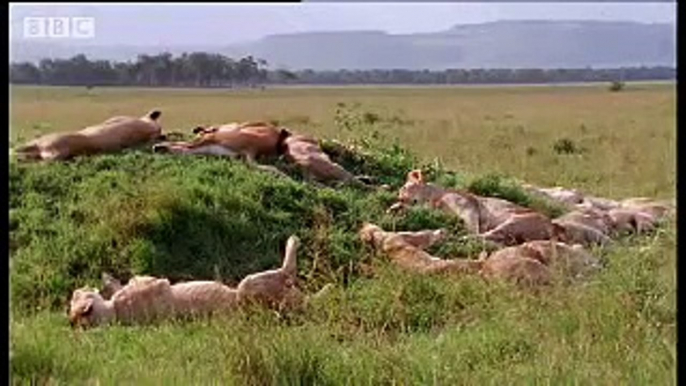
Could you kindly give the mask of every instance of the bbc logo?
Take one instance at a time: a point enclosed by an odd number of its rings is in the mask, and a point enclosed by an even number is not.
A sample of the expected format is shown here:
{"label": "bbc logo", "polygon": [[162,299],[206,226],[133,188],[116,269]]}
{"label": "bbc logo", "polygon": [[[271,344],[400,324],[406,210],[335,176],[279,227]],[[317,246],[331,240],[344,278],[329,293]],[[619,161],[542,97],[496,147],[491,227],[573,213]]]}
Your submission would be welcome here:
{"label": "bbc logo", "polygon": [[24,38],[70,38],[83,39],[94,38],[95,34],[95,21],[93,17],[27,17],[23,19]]}

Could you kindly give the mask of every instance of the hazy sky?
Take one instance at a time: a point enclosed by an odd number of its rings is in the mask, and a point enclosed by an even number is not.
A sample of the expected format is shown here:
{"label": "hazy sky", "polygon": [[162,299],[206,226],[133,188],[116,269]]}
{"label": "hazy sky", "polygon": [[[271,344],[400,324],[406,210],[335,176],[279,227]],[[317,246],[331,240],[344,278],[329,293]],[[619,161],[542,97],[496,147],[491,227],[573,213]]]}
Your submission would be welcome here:
{"label": "hazy sky", "polygon": [[456,24],[467,24],[510,19],[529,19],[620,20],[646,22],[676,22],[676,2],[640,3],[396,3],[326,3],[319,1],[307,4],[187,4],[113,5],[92,3],[88,5],[69,3],[58,5],[36,3],[11,5],[10,26],[12,39],[22,39],[22,19],[27,16],[87,16],[95,18],[96,37],[90,42],[98,44],[154,45],[221,45],[257,39],[272,34],[312,31],[347,30],[381,30],[392,33],[434,32],[447,29]]}

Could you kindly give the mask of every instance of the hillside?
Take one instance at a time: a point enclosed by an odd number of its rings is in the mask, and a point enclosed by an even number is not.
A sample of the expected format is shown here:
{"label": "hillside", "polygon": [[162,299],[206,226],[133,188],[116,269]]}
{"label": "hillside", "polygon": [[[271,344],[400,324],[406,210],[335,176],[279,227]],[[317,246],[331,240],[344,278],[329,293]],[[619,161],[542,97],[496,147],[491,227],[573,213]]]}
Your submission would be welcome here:
{"label": "hillside", "polygon": [[316,32],[268,36],[255,42],[222,47],[221,42],[195,47],[162,47],[108,46],[47,43],[14,40],[11,44],[11,60],[16,61],[35,61],[47,56],[63,58],[82,53],[97,59],[124,60],[132,59],[139,54],[151,54],[167,51],[177,54],[182,52],[203,50],[237,56],[251,55],[265,59],[274,67],[321,70],[350,69],[387,69],[391,68],[436,70],[448,68],[569,68],[667,65],[676,66],[676,30],[674,24],[646,24],[629,22],[570,21],[502,21],[470,25],[457,25],[448,30],[432,33],[394,35],[382,31]]}

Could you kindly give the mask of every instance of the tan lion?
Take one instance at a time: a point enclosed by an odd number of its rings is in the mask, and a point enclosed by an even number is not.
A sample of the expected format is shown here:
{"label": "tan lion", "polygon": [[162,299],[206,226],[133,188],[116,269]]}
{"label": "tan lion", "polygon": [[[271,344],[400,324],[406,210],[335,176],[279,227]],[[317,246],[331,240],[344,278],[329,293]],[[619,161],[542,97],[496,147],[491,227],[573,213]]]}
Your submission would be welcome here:
{"label": "tan lion", "polygon": [[548,188],[543,188],[524,183],[522,187],[529,192],[563,205],[573,210],[553,221],[567,230],[568,241],[586,244],[606,244],[611,236],[624,232],[639,233],[653,230],[663,220],[674,213],[675,204],[659,201],[644,197],[632,198],[617,201],[610,199],[586,195],[574,189],[568,189],[560,187]]}
{"label": "tan lion", "polygon": [[116,151],[147,143],[151,141],[165,139],[159,121],[161,114],[160,110],[154,110],[140,118],[124,116],[113,117],[99,124],[87,127],[79,131],[70,133],[54,133],[45,135],[15,149],[16,154],[20,160],[31,161],[58,161],[67,160],[77,156],[90,155]]}
{"label": "tan lion", "polygon": [[583,203],[585,198],[582,193],[574,189],[568,189],[558,186],[551,188],[543,188],[530,184],[525,183],[521,185],[524,190],[538,196],[561,204],[566,207],[572,207],[575,205]]}
{"label": "tan lion", "polygon": [[651,198],[640,197],[638,198],[630,198],[621,201],[621,209],[632,210],[646,214],[652,217],[655,221],[659,222],[664,220],[669,217],[673,216],[675,212],[676,201],[670,202],[651,199]]}
{"label": "tan lion", "polygon": [[458,216],[463,220],[467,229],[485,240],[503,245],[514,245],[533,240],[547,240],[552,239],[563,240],[565,236],[565,230],[558,225],[551,222],[548,217],[531,209],[523,207],[502,199],[478,196],[463,190],[446,189],[425,181],[420,170],[415,170],[408,173],[406,183],[399,191],[397,203],[391,206],[390,211],[394,211],[412,204],[428,203],[433,207]]}
{"label": "tan lion", "polygon": [[212,155],[225,156],[233,158],[244,157],[250,162],[255,162],[260,157],[275,157],[279,155],[282,143],[291,134],[286,128],[278,127],[270,123],[262,122],[245,122],[243,123],[234,123],[206,128],[201,126],[193,130],[199,137],[189,142],[171,142],[156,144],[153,148],[153,152],[167,152],[176,154],[199,155]]}
{"label": "tan lion", "polygon": [[406,270],[422,274],[478,274],[486,279],[505,280],[527,285],[543,285],[552,283],[555,270],[572,277],[581,276],[599,268],[598,260],[586,252],[581,245],[570,246],[557,242],[539,240],[501,249],[489,255],[483,252],[478,260],[459,259],[447,260],[432,256],[423,250],[444,238],[445,230],[426,230],[418,232],[386,232],[375,224],[365,223],[360,231],[360,237],[363,242],[370,244],[382,251],[393,263]]}
{"label": "tan lion", "polygon": [[296,254],[300,241],[296,236],[291,236],[287,241],[285,253],[283,262],[280,268],[249,275],[240,282],[237,287],[238,300],[242,303],[256,303],[265,305],[271,308],[280,309],[299,308],[304,304],[305,296],[296,286],[296,277],[297,273]]}
{"label": "tan lion", "polygon": [[564,237],[565,242],[571,244],[580,244],[586,246],[591,246],[595,245],[604,246],[609,244],[613,241],[607,234],[598,229],[579,222],[566,220],[553,219],[552,222],[560,227],[564,229],[565,236]]}
{"label": "tan lion", "polygon": [[211,281],[195,281],[171,285],[167,279],[148,277],[134,277],[127,285],[120,288],[112,294],[110,299],[106,299],[95,289],[87,287],[76,289],[73,294],[70,305],[69,318],[72,327],[91,327],[116,322],[124,324],[144,323],[167,318],[204,314],[233,310],[237,305],[237,299],[236,290],[217,282]]}
{"label": "tan lion", "polygon": [[608,216],[612,219],[614,232],[642,233],[654,230],[658,224],[658,220],[648,211],[643,211],[636,208],[616,208],[608,211]]}
{"label": "tan lion", "polygon": [[296,254],[299,240],[295,235],[288,239],[282,267],[246,276],[235,289],[215,281],[194,281],[170,285],[169,280],[148,276],[135,276],[124,286],[107,274],[103,275],[103,292],[87,287],[74,290],[70,304],[69,319],[72,327],[89,327],[116,322],[124,324],[145,323],[153,320],[231,312],[241,305],[257,304],[281,311],[300,308],[307,305],[310,300],[323,297],[334,287],[329,283],[313,296],[306,296],[296,287]]}
{"label": "tan lion", "polygon": [[299,167],[308,180],[322,183],[333,182],[339,182],[354,185],[360,187],[368,187],[366,178],[355,176],[333,161],[322,149],[318,140],[312,137],[298,134],[299,135],[292,135],[285,139],[283,143],[283,152],[286,159]]}
{"label": "tan lion", "polygon": [[373,246],[385,254],[396,265],[408,271],[424,274],[455,273],[477,273],[481,268],[481,262],[473,260],[462,259],[448,260],[435,257],[423,250],[444,239],[446,234],[445,230],[427,230],[416,232],[387,232],[375,224],[365,223],[359,232],[360,239],[364,242]]}
{"label": "tan lion", "polygon": [[592,208],[577,208],[552,220],[553,222],[564,228],[566,233],[566,242],[574,244],[577,243],[587,246],[594,245],[607,245],[612,241],[611,238],[615,231],[615,224],[612,217],[605,211]]}
{"label": "tan lion", "polygon": [[256,161],[260,158],[278,157],[281,153],[282,145],[284,140],[292,134],[288,129],[264,122],[245,122],[243,123],[232,123],[218,126],[204,127],[198,126],[192,131],[199,136],[190,142],[167,142],[153,145],[153,152],[189,155],[201,155],[222,156],[235,159],[244,157],[249,166],[283,177],[288,177],[274,166],[260,164]]}
{"label": "tan lion", "polygon": [[[570,208],[583,211],[599,211],[608,213],[614,210],[617,210],[624,215],[629,210],[642,213],[653,217],[655,221],[659,221],[673,213],[675,204],[644,197],[635,197],[617,201],[610,199],[586,195],[574,189],[569,189],[561,187],[547,188],[538,187],[531,184],[523,183],[522,186],[528,192],[541,196]],[[624,224],[619,224],[620,228],[624,228]]]}

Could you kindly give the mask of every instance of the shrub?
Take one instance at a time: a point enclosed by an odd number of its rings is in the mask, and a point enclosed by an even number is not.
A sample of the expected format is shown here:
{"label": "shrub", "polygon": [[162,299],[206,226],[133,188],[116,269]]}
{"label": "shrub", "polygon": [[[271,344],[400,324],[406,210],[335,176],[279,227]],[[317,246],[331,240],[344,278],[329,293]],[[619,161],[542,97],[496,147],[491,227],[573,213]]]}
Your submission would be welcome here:
{"label": "shrub", "polygon": [[578,154],[583,152],[584,150],[583,148],[576,144],[576,142],[568,138],[562,138],[557,140],[553,144],[553,151],[557,154]]}
{"label": "shrub", "polygon": [[612,92],[617,92],[621,91],[625,89],[625,83],[621,81],[612,81],[609,87],[609,90]]}

